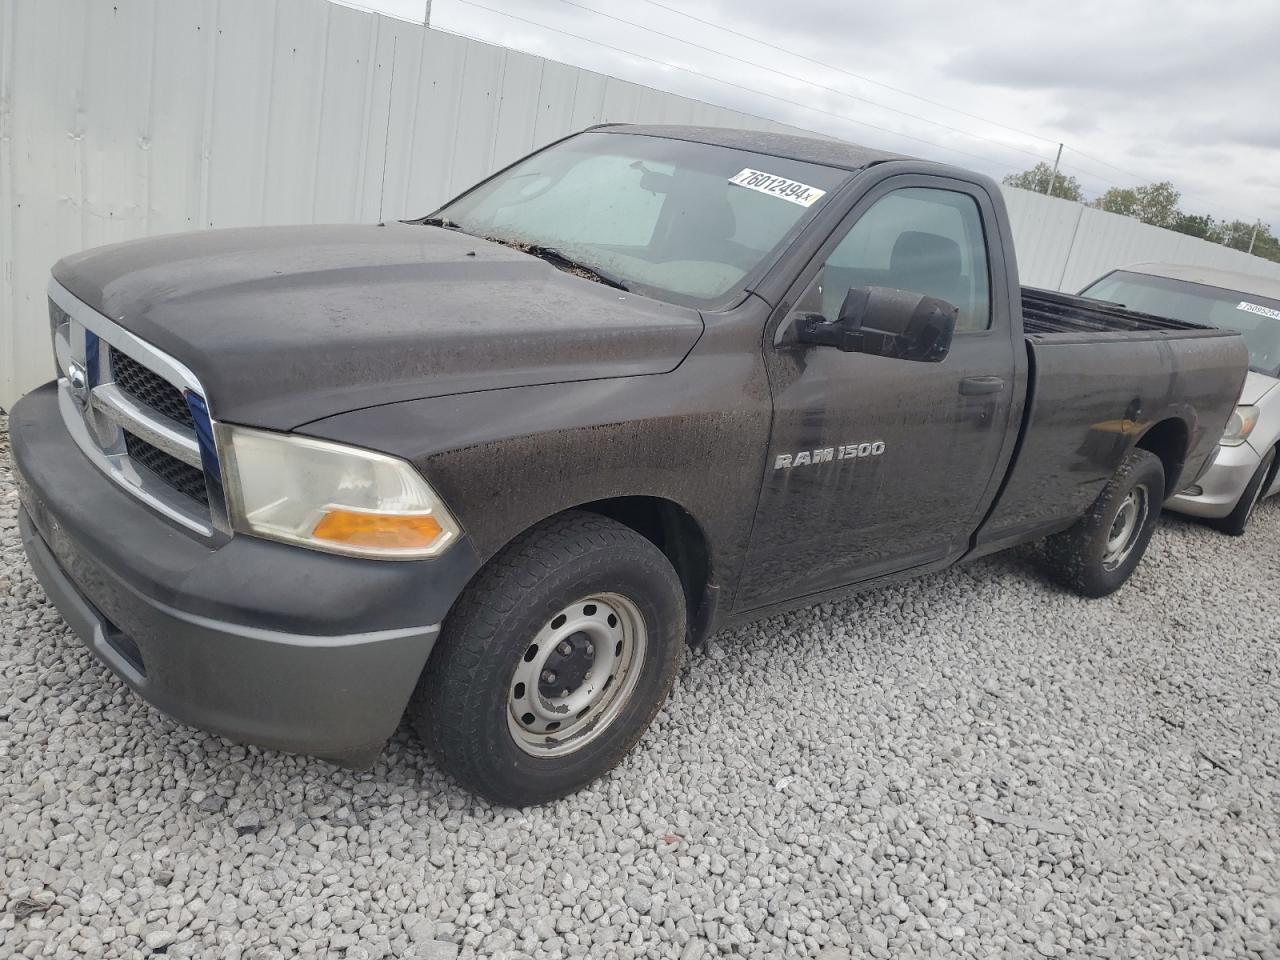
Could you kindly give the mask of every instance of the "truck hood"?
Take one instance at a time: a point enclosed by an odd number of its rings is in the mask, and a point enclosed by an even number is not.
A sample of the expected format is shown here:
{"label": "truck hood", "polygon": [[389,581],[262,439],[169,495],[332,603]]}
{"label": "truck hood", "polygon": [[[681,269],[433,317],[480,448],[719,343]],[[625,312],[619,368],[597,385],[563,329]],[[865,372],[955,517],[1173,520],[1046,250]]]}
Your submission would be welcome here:
{"label": "truck hood", "polygon": [[383,403],[518,386],[663,373],[676,368],[704,330],[698,311],[640,297],[563,272],[544,261],[499,244],[442,228],[395,223],[384,226],[317,226],[220,230],[152,238],[114,245],[65,258],[54,267],[53,277],[81,301],[187,365],[200,379],[216,419],[286,431],[323,417]]}
{"label": "truck hood", "polygon": [[1273,389],[1280,381],[1264,374],[1251,370],[1247,375],[1238,403],[1243,404],[1256,404],[1260,402],[1263,396]]}

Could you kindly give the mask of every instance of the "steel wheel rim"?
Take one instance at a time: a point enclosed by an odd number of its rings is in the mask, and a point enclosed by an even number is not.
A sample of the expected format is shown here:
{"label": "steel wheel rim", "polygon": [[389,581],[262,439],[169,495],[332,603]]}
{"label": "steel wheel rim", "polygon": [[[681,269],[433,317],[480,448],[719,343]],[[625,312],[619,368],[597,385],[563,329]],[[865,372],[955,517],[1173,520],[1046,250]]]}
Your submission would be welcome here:
{"label": "steel wheel rim", "polygon": [[1104,547],[1103,564],[1104,569],[1113,570],[1123,564],[1131,554],[1145,524],[1148,512],[1148,499],[1146,487],[1139,485],[1130,490],[1122,502],[1113,521]]}
{"label": "steel wheel rim", "polygon": [[607,730],[630,699],[643,668],[647,647],[647,631],[641,613],[632,601],[616,593],[593,594],[566,606],[548,620],[521,654],[508,686],[508,728],[515,743],[524,753],[542,758],[560,757],[580,750]]}

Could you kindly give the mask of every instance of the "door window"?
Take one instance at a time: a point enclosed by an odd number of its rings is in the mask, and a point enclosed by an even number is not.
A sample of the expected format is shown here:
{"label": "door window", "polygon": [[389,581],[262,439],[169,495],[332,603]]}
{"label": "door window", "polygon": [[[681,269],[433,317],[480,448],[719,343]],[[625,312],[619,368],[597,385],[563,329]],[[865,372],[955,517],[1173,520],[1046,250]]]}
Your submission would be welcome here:
{"label": "door window", "polygon": [[962,192],[932,188],[904,188],[886,195],[862,215],[830,255],[797,306],[800,311],[835,319],[849,288],[872,286],[890,287],[940,298],[958,307],[957,333],[987,330],[991,321],[989,271],[980,211],[974,198]]}

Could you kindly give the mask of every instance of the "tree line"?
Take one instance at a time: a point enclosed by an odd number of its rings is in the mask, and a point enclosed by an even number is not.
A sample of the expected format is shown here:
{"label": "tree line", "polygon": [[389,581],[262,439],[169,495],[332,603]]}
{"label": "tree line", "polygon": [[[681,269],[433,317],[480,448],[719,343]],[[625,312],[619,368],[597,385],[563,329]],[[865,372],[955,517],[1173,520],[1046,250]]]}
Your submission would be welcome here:
{"label": "tree line", "polygon": [[1258,225],[1255,238],[1255,224],[1237,220],[1219,220],[1207,214],[1188,213],[1180,208],[1181,194],[1170,181],[1164,181],[1131,188],[1113,187],[1090,202],[1077,178],[1055,171],[1048,162],[1041,162],[1029,170],[1005,176],[1003,184],[1082,203],[1105,211],[1135,218],[1145,223],[1248,252],[1252,240],[1252,254],[1280,263],[1280,240],[1272,234],[1270,225]]}

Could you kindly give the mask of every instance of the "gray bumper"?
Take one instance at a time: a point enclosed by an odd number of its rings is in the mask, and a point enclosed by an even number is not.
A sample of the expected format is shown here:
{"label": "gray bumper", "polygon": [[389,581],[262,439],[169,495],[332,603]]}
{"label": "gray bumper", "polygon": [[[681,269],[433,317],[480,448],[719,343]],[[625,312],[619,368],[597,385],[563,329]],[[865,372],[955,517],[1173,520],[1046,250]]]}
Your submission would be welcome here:
{"label": "gray bumper", "polygon": [[10,431],[21,503],[19,522],[28,559],[50,598],[91,651],[139,694],[171,716],[230,738],[287,751],[312,754],[356,766],[371,764],[396,728],[435,643],[439,623],[478,563],[466,542],[438,561],[393,562],[345,558],[238,535],[219,545],[202,542],[171,525],[97,470],[76,447],[57,416],[55,392],[43,387],[13,406]]}
{"label": "gray bumper", "polygon": [[68,576],[24,508],[18,517],[26,554],[42,586],[69,625],[96,656],[141,696],[172,717],[230,738],[287,751],[314,754],[359,767],[371,763],[393,733],[437,635],[438,627],[328,637],[304,636],[242,626],[189,615],[116,592],[115,599],[120,624],[108,619]]}
{"label": "gray bumper", "polygon": [[1215,462],[1200,478],[1196,484],[1202,492],[1194,496],[1180,494],[1168,500],[1166,507],[1177,512],[1207,518],[1223,518],[1233,510],[1261,461],[1260,455],[1247,442],[1234,447],[1220,446]]}

